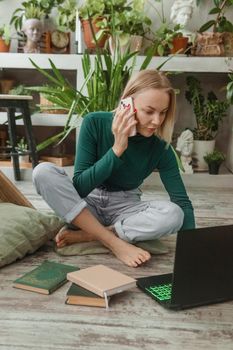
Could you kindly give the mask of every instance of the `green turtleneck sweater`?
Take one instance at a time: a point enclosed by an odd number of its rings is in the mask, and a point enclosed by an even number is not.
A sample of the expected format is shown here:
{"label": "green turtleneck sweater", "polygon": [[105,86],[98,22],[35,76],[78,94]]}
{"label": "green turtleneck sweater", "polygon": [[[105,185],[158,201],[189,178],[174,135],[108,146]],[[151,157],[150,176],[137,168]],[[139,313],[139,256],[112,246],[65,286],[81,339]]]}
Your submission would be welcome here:
{"label": "green turtleneck sweater", "polygon": [[114,136],[111,129],[113,114],[109,112],[97,112],[91,113],[84,117],[81,128],[77,145],[73,183],[77,191],[82,198],[85,197],[95,188],[102,185],[106,186],[108,191],[122,191],[133,189],[139,187],[148,176],[156,169],[158,170],[163,184],[170,197],[171,201],[175,203],[181,207],[184,213],[184,220],[182,229],[195,228],[195,223],[192,205],[188,197],[183,183],[180,174],[175,156],[171,148],[167,143],[156,136],[146,137],[139,135],[129,138],[128,147],[121,157],[117,157],[112,149],[114,142]]}

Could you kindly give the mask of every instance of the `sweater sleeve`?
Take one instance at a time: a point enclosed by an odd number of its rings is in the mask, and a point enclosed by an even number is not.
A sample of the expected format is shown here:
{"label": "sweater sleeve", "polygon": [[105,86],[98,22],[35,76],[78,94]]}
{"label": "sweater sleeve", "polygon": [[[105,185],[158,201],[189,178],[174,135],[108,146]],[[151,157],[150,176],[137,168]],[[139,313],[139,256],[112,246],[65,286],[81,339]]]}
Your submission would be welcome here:
{"label": "sweater sleeve", "polygon": [[179,170],[175,156],[170,146],[169,147],[165,147],[157,167],[159,171],[161,179],[167,191],[172,202],[173,202],[180,206],[184,213],[184,218],[183,225],[181,229],[182,230],[195,228],[195,222],[193,210],[193,207],[189,198],[187,195],[181,176]]}
{"label": "sweater sleeve", "polygon": [[117,157],[110,147],[102,157],[103,158],[98,159],[97,152],[98,135],[97,130],[92,118],[86,116],[83,120],[79,136],[78,144],[77,144],[75,161],[73,181],[74,186],[79,194],[82,198],[86,197],[92,190],[100,185],[107,180],[114,170],[118,169],[123,161]]}

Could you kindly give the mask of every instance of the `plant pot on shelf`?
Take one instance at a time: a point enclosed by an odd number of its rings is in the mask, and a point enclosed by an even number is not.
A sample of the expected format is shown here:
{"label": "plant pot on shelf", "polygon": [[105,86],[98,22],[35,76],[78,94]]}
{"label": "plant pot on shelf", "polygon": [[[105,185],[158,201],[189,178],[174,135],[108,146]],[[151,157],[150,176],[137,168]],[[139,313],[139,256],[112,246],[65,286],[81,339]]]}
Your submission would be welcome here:
{"label": "plant pot on shelf", "polygon": [[[84,40],[85,44],[88,49],[95,49],[97,46],[95,41],[93,37],[92,30],[93,28],[94,33],[97,34],[100,29],[96,26],[96,23],[101,20],[98,18],[94,20],[91,20],[91,26],[89,20],[81,20],[83,32]],[[98,42],[98,48],[103,48],[107,39],[107,35],[104,35]],[[92,24],[92,29],[91,27]]]}
{"label": "plant pot on shelf", "polygon": [[219,174],[219,170],[222,162],[211,162],[208,164],[209,174],[215,175]]}
{"label": "plant pot on shelf", "polygon": [[196,37],[194,46],[192,50],[192,54],[196,56],[224,56],[224,52],[223,33],[219,33],[205,32],[203,33],[198,33]]}
{"label": "plant pot on shelf", "polygon": [[0,52],[9,52],[10,50],[10,44],[11,43],[7,44],[6,43],[2,37],[0,37]]}
{"label": "plant pot on shelf", "polygon": [[128,49],[130,51],[128,52],[133,52],[140,51],[142,46],[143,38],[142,36],[136,35],[131,35],[126,43],[122,44],[118,38],[109,37],[109,49],[111,54],[114,55],[114,53],[117,47],[119,46],[121,54],[122,55],[124,55]]}
{"label": "plant pot on shelf", "polygon": [[187,37],[182,36],[178,36],[174,38],[172,42],[173,48],[172,47],[170,51],[172,55],[177,53],[180,54],[184,54],[187,47],[189,38]]}
{"label": "plant pot on shelf", "polygon": [[19,163],[29,163],[29,155],[19,155]]}
{"label": "plant pot on shelf", "polygon": [[208,166],[204,159],[204,156],[208,153],[214,152],[213,151],[215,147],[215,140],[207,140],[209,141],[203,140],[194,140],[193,157],[193,163],[194,171],[201,172],[209,171],[208,170]]}

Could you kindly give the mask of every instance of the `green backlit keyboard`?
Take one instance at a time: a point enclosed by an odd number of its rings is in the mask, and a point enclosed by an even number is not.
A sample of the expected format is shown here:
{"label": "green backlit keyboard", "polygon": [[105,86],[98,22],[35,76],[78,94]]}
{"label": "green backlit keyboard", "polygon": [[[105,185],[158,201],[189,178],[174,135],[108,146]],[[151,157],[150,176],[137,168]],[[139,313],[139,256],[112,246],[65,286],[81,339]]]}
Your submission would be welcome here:
{"label": "green backlit keyboard", "polygon": [[171,283],[167,284],[160,285],[148,287],[145,289],[156,298],[161,301],[167,301],[171,299],[171,295],[172,285]]}

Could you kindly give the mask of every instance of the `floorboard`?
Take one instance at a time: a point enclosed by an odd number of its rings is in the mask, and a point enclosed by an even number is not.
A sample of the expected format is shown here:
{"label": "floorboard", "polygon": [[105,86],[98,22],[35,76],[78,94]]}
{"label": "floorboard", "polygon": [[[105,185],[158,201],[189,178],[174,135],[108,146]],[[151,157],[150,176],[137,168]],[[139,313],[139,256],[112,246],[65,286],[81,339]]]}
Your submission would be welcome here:
{"label": "floorboard", "polygon": [[[40,350],[72,350],[76,349],[123,350],[143,349],[148,350],[175,350],[188,349],[197,350],[216,349],[233,350],[233,301],[176,312],[166,310],[136,288],[132,290],[118,295],[112,298],[109,310],[94,308],[68,305],[64,303],[67,290],[69,285],[65,285],[49,296],[19,290],[12,288],[12,281],[24,273],[35,267],[45,259],[49,259],[69,264],[75,264],[82,268],[101,263],[137,278],[143,276],[171,272],[173,266],[175,239],[175,235],[162,240],[169,248],[169,254],[154,256],[146,265],[136,269],[126,267],[111,254],[65,257],[57,255],[50,244],[46,245],[33,254],[0,270],[0,350],[7,350]],[[190,189],[189,194],[194,206],[197,226],[208,226],[233,224],[233,188],[226,189],[214,188],[201,188]],[[36,208],[46,212],[50,210],[36,193],[31,183],[22,181],[17,184],[18,188],[23,192]],[[152,191],[147,190],[144,195],[144,199],[164,199],[168,197],[160,187]]]}

